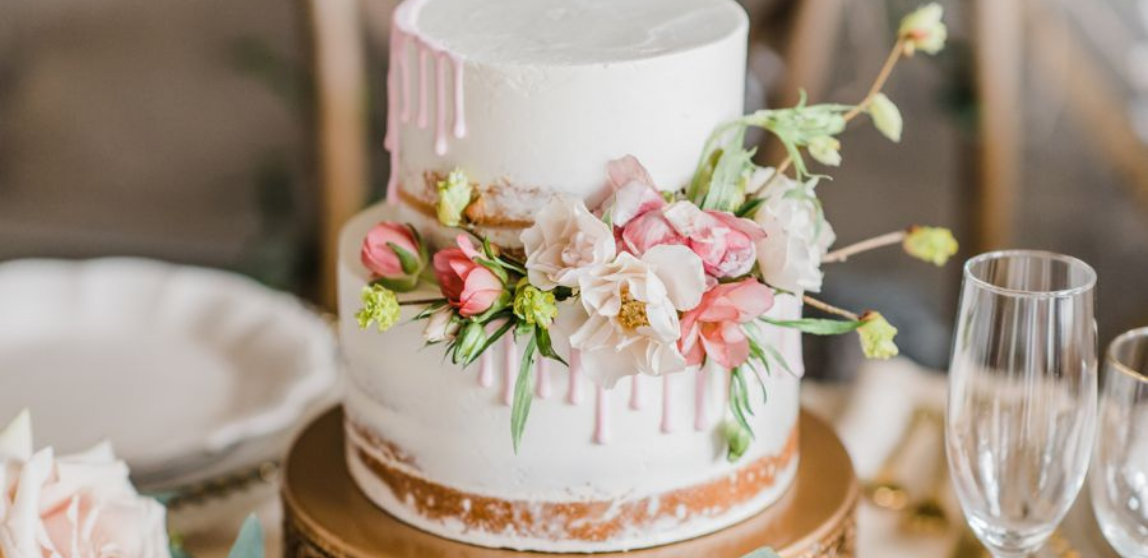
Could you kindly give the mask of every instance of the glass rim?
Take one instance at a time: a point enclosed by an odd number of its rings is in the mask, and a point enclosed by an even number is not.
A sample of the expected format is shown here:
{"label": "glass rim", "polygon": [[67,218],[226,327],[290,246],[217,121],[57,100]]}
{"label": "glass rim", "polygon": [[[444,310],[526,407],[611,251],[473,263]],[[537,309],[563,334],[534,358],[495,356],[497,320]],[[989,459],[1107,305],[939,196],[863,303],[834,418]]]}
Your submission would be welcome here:
{"label": "glass rim", "polygon": [[1116,356],[1116,350],[1118,346],[1137,340],[1148,340],[1148,326],[1127,331],[1119,336],[1110,343],[1106,353],[1106,358],[1109,365],[1114,369],[1140,382],[1148,384],[1148,376],[1143,372],[1134,369]]}
{"label": "glass rim", "polygon": [[[963,274],[964,278],[974,283],[979,287],[1002,295],[1027,298],[1062,298],[1074,296],[1093,290],[1097,279],[1097,274],[1091,266],[1077,257],[1044,250],[1009,249],[988,252],[975,256],[964,263]],[[1020,256],[1034,257],[1058,261],[1083,269],[1086,273],[1086,279],[1083,284],[1073,287],[1064,289],[1039,291],[1008,288],[996,285],[977,276],[972,270],[973,266],[989,261]]]}

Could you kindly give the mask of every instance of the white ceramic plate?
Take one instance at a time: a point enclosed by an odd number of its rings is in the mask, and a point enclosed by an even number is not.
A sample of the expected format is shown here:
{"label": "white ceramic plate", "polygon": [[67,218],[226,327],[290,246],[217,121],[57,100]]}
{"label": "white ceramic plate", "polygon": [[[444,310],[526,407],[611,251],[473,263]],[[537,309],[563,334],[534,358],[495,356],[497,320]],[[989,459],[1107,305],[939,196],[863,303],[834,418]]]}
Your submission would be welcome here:
{"label": "white ceramic plate", "polygon": [[137,259],[107,259],[78,262],[27,260],[0,264],[0,423],[27,407],[32,410],[36,441],[64,452],[79,451],[106,437],[139,478],[182,474],[236,449],[243,442],[290,430],[313,403],[333,390],[337,375],[336,345],[330,330],[321,318],[294,299],[235,274]]}

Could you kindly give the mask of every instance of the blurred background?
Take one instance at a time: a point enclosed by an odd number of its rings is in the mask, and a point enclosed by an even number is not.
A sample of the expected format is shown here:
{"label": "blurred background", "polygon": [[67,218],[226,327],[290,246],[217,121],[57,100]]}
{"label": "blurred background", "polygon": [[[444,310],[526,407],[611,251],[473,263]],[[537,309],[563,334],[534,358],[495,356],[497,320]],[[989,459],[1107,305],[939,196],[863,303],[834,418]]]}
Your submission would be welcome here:
{"label": "blurred background", "polygon": [[[388,172],[383,136],[387,33],[393,0],[325,0],[320,2],[129,0],[0,0],[0,261],[32,257],[74,258],[132,255],[233,270],[326,306],[331,300],[334,234],[344,219],[381,196]],[[935,59],[922,55],[900,66],[887,91],[906,115],[904,141],[892,145],[867,126],[858,126],[843,137],[845,164],[820,191],[841,245],[917,223],[952,227],[962,242],[961,261],[982,250],[1006,247],[1042,248],[1073,254],[1098,269],[1101,343],[1132,327],[1148,324],[1148,0],[947,0],[950,46]],[[747,107],[792,105],[803,87],[813,101],[859,101],[893,41],[898,19],[918,4],[916,0],[743,0],[754,22]],[[961,266],[934,268],[906,258],[896,249],[860,256],[829,272],[824,298],[843,307],[879,309],[902,330],[898,342],[906,355],[931,368],[946,366]],[[810,340],[809,369],[822,377],[849,378],[860,357],[851,337],[835,341]],[[778,158],[776,147],[766,144],[762,158]]]}

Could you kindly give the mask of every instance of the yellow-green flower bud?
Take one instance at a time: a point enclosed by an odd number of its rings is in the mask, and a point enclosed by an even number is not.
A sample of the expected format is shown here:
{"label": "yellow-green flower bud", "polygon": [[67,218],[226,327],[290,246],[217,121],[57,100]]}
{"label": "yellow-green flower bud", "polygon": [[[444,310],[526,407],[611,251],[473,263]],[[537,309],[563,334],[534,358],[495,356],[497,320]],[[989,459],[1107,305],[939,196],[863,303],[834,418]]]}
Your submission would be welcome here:
{"label": "yellow-green flower bud", "polygon": [[513,304],[513,311],[518,318],[530,325],[538,325],[544,329],[548,329],[558,314],[558,310],[553,292],[541,290],[529,284],[524,279],[518,283]]}
{"label": "yellow-green flower bud", "polygon": [[831,136],[819,136],[810,140],[808,144],[808,151],[813,158],[822,164],[835,167],[840,166],[842,159],[840,152],[841,145],[839,140]]}
{"label": "yellow-green flower bud", "polygon": [[871,311],[864,314],[861,318],[863,324],[858,330],[862,349],[866,358],[873,359],[888,359],[898,355],[900,351],[893,340],[898,332],[897,328],[891,325],[880,313]]}
{"label": "yellow-green flower bud", "polygon": [[903,42],[905,55],[913,55],[917,49],[934,56],[944,48],[947,37],[947,28],[942,21],[943,15],[943,9],[940,4],[934,2],[919,8],[903,18],[899,28],[899,37]]}
{"label": "yellow-green flower bud", "polygon": [[873,120],[875,127],[884,135],[893,142],[899,142],[902,136],[903,126],[903,118],[897,106],[883,93],[877,93],[870,102],[868,111]]}
{"label": "yellow-green flower bud", "polygon": [[445,179],[437,183],[438,200],[436,207],[437,217],[440,223],[446,226],[453,227],[459,226],[464,212],[471,202],[473,195],[473,188],[467,176],[459,169],[455,169]]}
{"label": "yellow-green flower bud", "polygon": [[730,420],[724,423],[722,429],[722,433],[723,437],[727,443],[727,458],[730,463],[735,462],[741,458],[748,449],[752,441],[752,434],[743,427],[738,422]]}
{"label": "yellow-green flower bud", "polygon": [[903,243],[904,250],[911,256],[938,266],[942,266],[959,250],[959,245],[949,228],[914,226],[909,231]]}
{"label": "yellow-green flower bud", "polygon": [[372,284],[363,288],[361,295],[363,307],[355,314],[361,329],[367,329],[372,323],[376,324],[379,331],[383,332],[391,328],[399,321],[401,312],[397,297],[394,292],[379,284]]}

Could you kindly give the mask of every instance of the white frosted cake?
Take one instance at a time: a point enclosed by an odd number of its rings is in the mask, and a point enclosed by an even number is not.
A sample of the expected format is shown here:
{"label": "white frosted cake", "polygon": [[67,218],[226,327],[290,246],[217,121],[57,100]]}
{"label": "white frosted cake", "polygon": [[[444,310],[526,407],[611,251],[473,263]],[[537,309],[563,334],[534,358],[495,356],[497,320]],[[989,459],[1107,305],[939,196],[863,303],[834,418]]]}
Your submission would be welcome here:
{"label": "white frosted cake", "polygon": [[[401,321],[385,335],[361,328],[355,317],[364,289],[379,277],[364,265],[363,240],[379,222],[409,221],[432,247],[450,246],[460,231],[441,224],[442,184],[453,170],[462,169],[473,186],[463,217],[468,230],[511,253],[523,249],[522,234],[556,197],[574,198],[593,209],[611,198],[607,166],[628,154],[641,161],[650,182],[669,192],[689,185],[710,133],[720,124],[742,115],[748,22],[735,0],[406,0],[396,11],[393,28],[387,147],[393,157],[389,202],[366,210],[347,225],[342,236],[339,290],[342,335],[350,380],[346,402],[348,462],[353,478],[371,500],[400,520],[440,536],[477,545],[549,552],[591,552],[636,549],[692,538],[727,527],[763,510],[785,493],[797,469],[798,378],[801,372],[800,331],[778,328],[762,330],[761,339],[791,370],[749,375],[769,396],[765,403],[754,385],[747,422],[754,440],[735,460],[729,457],[731,372],[711,359],[701,365],[643,373],[582,354],[569,343],[584,316],[576,299],[560,302],[552,332],[553,351],[569,364],[543,359],[532,365],[530,420],[517,451],[509,435],[524,342],[506,334],[466,368],[424,343],[423,325],[411,323],[421,309],[406,306]],[[800,318],[800,298],[778,296],[766,315],[779,320]],[[434,299],[439,293],[432,284],[401,296],[405,300]],[[643,306],[634,331],[649,331],[654,310]],[[644,295],[623,289],[617,295],[623,308]],[[632,251],[619,235],[617,253]],[[661,270],[677,264],[662,257]]]}

